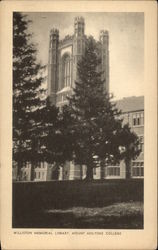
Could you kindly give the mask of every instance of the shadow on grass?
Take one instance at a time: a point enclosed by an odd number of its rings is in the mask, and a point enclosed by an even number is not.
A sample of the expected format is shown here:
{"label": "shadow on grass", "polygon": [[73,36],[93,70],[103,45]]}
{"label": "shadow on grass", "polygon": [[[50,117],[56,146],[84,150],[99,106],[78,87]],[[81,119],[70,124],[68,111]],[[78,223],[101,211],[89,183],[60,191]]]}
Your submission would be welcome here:
{"label": "shadow on grass", "polygon": [[47,182],[13,183],[13,217],[12,224],[13,228],[78,228],[109,229],[143,229],[143,204],[144,182],[141,180],[109,180],[88,182],[79,181]]}
{"label": "shadow on grass", "polygon": [[[62,210],[57,210],[48,211],[50,210],[42,211],[30,214],[22,214],[17,217],[13,219],[13,227],[16,228],[65,228],[74,229],[72,228],[79,229],[143,229],[143,213],[139,211],[137,212],[126,213],[119,214],[115,212],[114,214],[100,212],[95,214],[89,214],[83,213],[79,214],[76,212],[69,210],[66,211]],[[96,212],[97,210],[99,208],[96,208]]]}

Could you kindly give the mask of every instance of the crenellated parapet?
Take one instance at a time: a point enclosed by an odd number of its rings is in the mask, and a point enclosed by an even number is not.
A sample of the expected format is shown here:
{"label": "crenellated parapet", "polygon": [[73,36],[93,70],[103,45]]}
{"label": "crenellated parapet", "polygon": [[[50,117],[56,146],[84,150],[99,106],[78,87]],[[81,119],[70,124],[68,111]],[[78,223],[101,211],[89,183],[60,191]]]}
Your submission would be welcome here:
{"label": "crenellated parapet", "polygon": [[83,17],[79,16],[75,18],[74,25],[74,32],[75,36],[80,36],[84,35],[85,24],[84,19]]}
{"label": "crenellated parapet", "polygon": [[109,32],[106,30],[100,30],[100,36],[109,36]]}
{"label": "crenellated parapet", "polygon": [[59,30],[55,28],[54,28],[50,30],[50,36],[53,36],[56,37],[54,36],[59,37]]}
{"label": "crenellated parapet", "polygon": [[54,28],[55,29],[51,29],[50,34],[50,44],[49,48],[52,48],[52,45],[55,44],[59,43],[59,30]]}
{"label": "crenellated parapet", "polygon": [[78,16],[76,17],[75,18],[75,23],[74,21],[75,25],[77,23],[84,23],[84,18],[82,16]]}
{"label": "crenellated parapet", "polygon": [[59,41],[59,49],[64,46],[68,46],[68,45],[72,44],[73,38],[73,36],[68,35],[66,36],[65,37],[65,38]]}

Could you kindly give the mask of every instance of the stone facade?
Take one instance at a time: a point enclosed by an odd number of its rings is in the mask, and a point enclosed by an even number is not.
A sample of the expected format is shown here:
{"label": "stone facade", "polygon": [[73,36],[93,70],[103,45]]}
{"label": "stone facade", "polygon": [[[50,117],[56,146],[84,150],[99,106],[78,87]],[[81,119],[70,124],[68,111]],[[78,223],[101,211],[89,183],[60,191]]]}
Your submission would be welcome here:
{"label": "stone facade", "polygon": [[[77,68],[77,64],[78,62],[84,54],[85,48],[85,43],[87,38],[85,34],[85,22],[83,17],[76,17],[74,23],[74,34],[71,36],[68,35],[62,40],[59,39],[59,31],[56,29],[52,29],[50,32],[49,50],[48,71],[48,94],[52,103],[60,107],[67,102],[66,96],[72,94],[72,89],[75,85],[75,81],[78,79]],[[101,70],[104,72],[102,77],[105,79],[105,87],[106,91],[109,91],[109,38],[108,31],[102,30],[100,33],[99,41],[96,42],[98,47],[101,59]]]}
{"label": "stone facade", "polygon": [[128,123],[131,128],[132,131],[136,133],[139,138],[140,144],[141,153],[140,154],[137,158],[137,159],[132,161],[131,165],[131,169],[132,177],[135,178],[143,178],[144,176],[144,97],[142,96],[138,97],[132,97],[124,98],[121,100],[117,102],[117,107],[122,110],[122,114],[123,122],[124,124]]}

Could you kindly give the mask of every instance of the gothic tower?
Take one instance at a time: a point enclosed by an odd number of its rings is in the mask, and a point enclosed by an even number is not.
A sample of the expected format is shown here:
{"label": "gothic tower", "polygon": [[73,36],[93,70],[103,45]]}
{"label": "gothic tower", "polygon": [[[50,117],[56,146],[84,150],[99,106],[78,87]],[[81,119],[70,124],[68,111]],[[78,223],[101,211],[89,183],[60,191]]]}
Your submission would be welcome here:
{"label": "gothic tower", "polygon": [[[74,23],[74,34],[71,36],[67,35],[63,40],[59,40],[59,31],[56,29],[52,29],[50,32],[49,53],[48,70],[48,95],[50,98],[52,104],[59,106],[61,106],[67,102],[67,98],[66,97],[72,93],[72,88],[75,87],[75,81],[78,80],[77,67],[78,62],[81,58],[84,53],[85,49],[86,38],[85,31],[85,23],[83,17],[76,17]],[[108,31],[104,30],[100,30],[100,37],[97,43],[99,48],[99,53],[101,57],[101,65],[100,70],[103,71],[102,79],[105,81],[105,90],[109,93],[109,36]]]}
{"label": "gothic tower", "polygon": [[84,53],[85,47],[85,33],[84,35],[85,27],[84,18],[82,17],[77,17],[75,18],[74,27],[73,45],[73,88],[74,86],[75,80],[79,79],[78,78],[77,71],[77,64],[78,62],[81,58]]}
{"label": "gothic tower", "polygon": [[102,79],[105,80],[105,89],[108,93],[109,91],[109,36],[108,31],[104,30],[101,30],[100,32],[100,36],[101,52],[101,69],[103,72]]}
{"label": "gothic tower", "polygon": [[48,95],[51,101],[51,103],[55,105],[56,103],[56,95],[58,83],[58,53],[59,35],[59,31],[56,29],[52,29],[50,32],[49,52],[48,69]]}
{"label": "gothic tower", "polygon": [[[73,93],[73,88],[75,87],[75,83],[78,79],[77,66],[78,62],[85,53],[86,40],[85,29],[85,23],[83,17],[76,17],[74,21],[74,32],[72,36],[68,35],[63,39],[59,41],[59,31],[56,29],[52,29],[50,32],[49,55],[48,70],[48,96],[50,97],[51,103],[59,107],[60,107],[68,103],[67,97]],[[109,38],[108,31],[102,30],[100,33],[100,38],[97,43],[99,56],[101,56],[101,66],[97,69],[104,72],[102,78],[105,82],[105,90],[109,92]],[[60,172],[60,179],[68,180],[79,179],[84,178],[86,171],[86,166],[77,165],[72,162],[66,162]],[[95,175],[98,176],[98,174]]]}

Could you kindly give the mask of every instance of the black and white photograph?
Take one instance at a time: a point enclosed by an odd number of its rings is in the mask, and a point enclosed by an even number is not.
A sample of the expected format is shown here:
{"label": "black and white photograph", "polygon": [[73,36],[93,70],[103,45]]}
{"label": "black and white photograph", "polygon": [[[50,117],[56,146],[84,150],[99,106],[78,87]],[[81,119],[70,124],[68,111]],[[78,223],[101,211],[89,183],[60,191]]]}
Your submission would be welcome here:
{"label": "black and white photograph", "polygon": [[13,126],[12,179],[13,183],[12,216],[12,228],[47,228],[90,229],[144,229],[144,223],[144,12],[138,12],[39,12],[13,12]]}
{"label": "black and white photograph", "polygon": [[120,1],[62,0],[42,1],[6,0],[0,2],[0,48],[1,110],[1,151],[0,163],[1,175],[1,205],[0,220],[2,249],[15,250],[15,249],[28,250],[59,249],[63,250],[114,249],[156,249],[157,239],[157,90],[157,6],[155,1]]}

